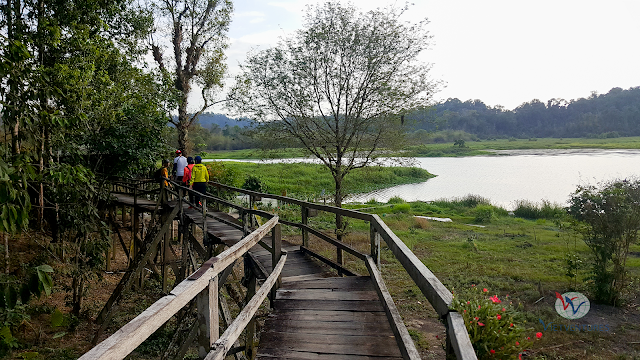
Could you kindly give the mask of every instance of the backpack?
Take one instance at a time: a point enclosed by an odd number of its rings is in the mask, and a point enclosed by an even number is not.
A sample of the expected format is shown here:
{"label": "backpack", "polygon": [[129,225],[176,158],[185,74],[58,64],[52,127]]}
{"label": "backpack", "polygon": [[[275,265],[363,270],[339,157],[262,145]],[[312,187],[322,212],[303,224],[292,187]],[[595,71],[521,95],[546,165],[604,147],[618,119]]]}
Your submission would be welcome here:
{"label": "backpack", "polygon": [[157,182],[161,182],[163,180],[162,169],[163,169],[162,167],[158,169],[154,172],[153,179]]}

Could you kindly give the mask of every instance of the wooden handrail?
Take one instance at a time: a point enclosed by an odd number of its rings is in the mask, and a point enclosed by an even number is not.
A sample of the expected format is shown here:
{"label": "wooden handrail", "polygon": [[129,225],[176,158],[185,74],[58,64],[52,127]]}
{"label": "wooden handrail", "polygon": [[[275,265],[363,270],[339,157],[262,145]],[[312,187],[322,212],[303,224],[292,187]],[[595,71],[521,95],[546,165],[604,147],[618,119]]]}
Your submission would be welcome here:
{"label": "wooden handrail", "polygon": [[205,358],[205,360],[222,360],[238,338],[244,329],[251,320],[279,278],[287,258],[287,253],[283,251],[280,259],[271,274],[265,281],[258,292],[254,295],[234,321],[214,344],[212,349]]}
{"label": "wooden handrail", "polygon": [[278,224],[278,216],[274,217],[233,246],[227,249],[217,256],[210,259],[206,262],[190,277],[179,284],[167,295],[157,301],[143,312],[111,336],[83,355],[80,359],[87,360],[92,359],[116,360],[123,359],[167,321],[205,289],[209,286],[209,282],[230,265],[243,255],[273,228]]}

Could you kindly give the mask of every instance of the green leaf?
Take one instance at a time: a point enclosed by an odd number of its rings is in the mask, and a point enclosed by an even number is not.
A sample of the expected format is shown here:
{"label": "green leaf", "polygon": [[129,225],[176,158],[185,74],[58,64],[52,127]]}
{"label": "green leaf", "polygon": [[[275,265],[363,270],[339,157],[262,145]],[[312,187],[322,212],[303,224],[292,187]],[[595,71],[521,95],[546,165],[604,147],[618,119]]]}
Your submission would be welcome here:
{"label": "green leaf", "polygon": [[19,356],[24,359],[34,359],[38,357],[39,353],[37,352],[26,352],[19,354]]}
{"label": "green leaf", "polygon": [[49,273],[55,272],[54,271],[54,269],[49,265],[44,264],[46,265],[41,265],[36,268],[37,270],[42,271]]}
{"label": "green leaf", "polygon": [[55,339],[60,338],[67,334],[67,332],[59,332],[55,334],[54,334],[52,338]]}
{"label": "green leaf", "polygon": [[44,290],[46,295],[48,296],[52,293],[51,292],[53,285],[53,281],[50,275],[46,272],[42,270],[38,269],[37,274],[43,289]]}
{"label": "green leaf", "polygon": [[56,308],[51,315],[51,326],[54,327],[58,327],[63,325],[64,320],[64,316],[62,312],[61,312]]}
{"label": "green leaf", "polygon": [[10,343],[13,339],[13,337],[10,328],[7,326],[5,326],[0,329],[0,336],[6,343]]}

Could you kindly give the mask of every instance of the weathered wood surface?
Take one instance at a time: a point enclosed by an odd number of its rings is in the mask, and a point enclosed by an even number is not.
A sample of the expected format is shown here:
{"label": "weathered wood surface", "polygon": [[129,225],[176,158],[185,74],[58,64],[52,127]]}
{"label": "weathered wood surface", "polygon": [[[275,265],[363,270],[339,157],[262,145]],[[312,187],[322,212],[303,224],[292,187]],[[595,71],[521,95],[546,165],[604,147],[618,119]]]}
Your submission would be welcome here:
{"label": "weathered wood surface", "polygon": [[381,303],[370,277],[335,277],[283,282],[282,286],[277,292],[274,311],[266,320],[257,355],[258,359],[278,358],[285,359],[355,359],[380,358],[400,359],[401,354]]}

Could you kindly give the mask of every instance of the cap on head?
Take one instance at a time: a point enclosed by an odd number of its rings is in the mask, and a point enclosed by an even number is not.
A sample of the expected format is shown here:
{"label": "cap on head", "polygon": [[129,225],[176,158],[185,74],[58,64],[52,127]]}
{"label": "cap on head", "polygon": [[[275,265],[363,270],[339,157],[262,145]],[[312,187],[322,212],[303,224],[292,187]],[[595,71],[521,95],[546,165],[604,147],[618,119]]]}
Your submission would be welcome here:
{"label": "cap on head", "polygon": [[193,164],[194,162],[194,161],[193,157],[187,157],[187,163],[189,164]]}
{"label": "cap on head", "polygon": [[195,163],[197,164],[201,163],[202,159],[200,156],[196,156],[195,159]]}
{"label": "cap on head", "polygon": [[181,154],[182,153],[181,150],[176,150],[176,154]]}

